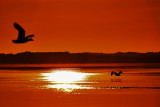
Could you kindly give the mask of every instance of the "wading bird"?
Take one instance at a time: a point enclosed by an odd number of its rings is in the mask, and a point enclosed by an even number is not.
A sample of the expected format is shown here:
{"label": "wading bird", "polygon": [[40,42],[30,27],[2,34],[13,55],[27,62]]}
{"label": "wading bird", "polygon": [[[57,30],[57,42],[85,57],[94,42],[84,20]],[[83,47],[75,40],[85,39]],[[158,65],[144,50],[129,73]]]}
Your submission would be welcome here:
{"label": "wading bird", "polygon": [[33,41],[34,40],[30,37],[34,37],[34,35],[29,35],[25,37],[25,31],[21,26],[16,23],[14,23],[14,27],[18,30],[18,36],[17,40],[13,40],[13,43],[25,43],[29,41]]}
{"label": "wading bird", "polygon": [[112,71],[111,73],[111,77],[114,73],[115,75],[116,76],[121,76],[122,72],[121,70],[119,73]]}

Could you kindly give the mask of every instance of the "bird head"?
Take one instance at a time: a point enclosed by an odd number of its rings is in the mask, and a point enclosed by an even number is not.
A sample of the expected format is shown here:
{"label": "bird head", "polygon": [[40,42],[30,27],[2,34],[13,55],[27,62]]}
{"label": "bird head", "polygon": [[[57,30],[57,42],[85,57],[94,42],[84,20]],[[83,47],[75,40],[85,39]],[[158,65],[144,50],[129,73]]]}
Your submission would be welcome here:
{"label": "bird head", "polygon": [[29,38],[28,41],[35,41],[31,38]]}
{"label": "bird head", "polygon": [[120,71],[119,74],[123,73],[124,72]]}

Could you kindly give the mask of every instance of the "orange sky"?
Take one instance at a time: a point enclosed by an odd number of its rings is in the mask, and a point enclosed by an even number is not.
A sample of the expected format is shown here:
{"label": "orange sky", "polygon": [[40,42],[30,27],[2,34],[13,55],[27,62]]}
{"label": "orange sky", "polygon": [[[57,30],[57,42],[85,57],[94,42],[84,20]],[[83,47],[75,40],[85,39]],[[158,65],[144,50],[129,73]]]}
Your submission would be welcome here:
{"label": "orange sky", "polygon": [[[121,51],[121,52],[134,51],[139,52],[156,51],[160,51],[160,0],[22,0],[0,0],[0,38],[0,53],[13,53],[26,51],[30,51],[37,52],[37,51],[44,52],[66,51],[73,52],[98,52],[111,53]],[[29,42],[25,44],[13,44],[12,40],[17,38],[18,33],[13,26],[14,21],[18,23],[26,30],[27,35],[31,34],[35,34],[34,41]]]}

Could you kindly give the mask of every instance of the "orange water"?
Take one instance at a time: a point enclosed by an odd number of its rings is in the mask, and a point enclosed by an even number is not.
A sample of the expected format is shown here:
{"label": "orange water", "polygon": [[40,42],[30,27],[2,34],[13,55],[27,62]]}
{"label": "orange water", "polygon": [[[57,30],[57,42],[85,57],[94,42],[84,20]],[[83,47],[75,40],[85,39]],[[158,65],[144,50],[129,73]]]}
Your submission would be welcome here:
{"label": "orange water", "polygon": [[[160,98],[160,68],[155,69],[155,68],[146,69],[137,67],[133,68],[101,68],[91,68],[93,67],[85,68],[78,67],[74,68],[57,68],[43,69],[43,67],[40,69],[17,69],[19,68],[11,69],[0,69],[0,107],[99,107],[118,107],[116,106],[123,107],[145,107],[143,106],[150,107],[160,107],[159,97]],[[116,77],[118,76],[110,76],[111,71],[119,72],[121,69],[123,72],[122,76]],[[18,67],[21,65],[15,65]],[[27,64],[25,67],[29,67]]]}

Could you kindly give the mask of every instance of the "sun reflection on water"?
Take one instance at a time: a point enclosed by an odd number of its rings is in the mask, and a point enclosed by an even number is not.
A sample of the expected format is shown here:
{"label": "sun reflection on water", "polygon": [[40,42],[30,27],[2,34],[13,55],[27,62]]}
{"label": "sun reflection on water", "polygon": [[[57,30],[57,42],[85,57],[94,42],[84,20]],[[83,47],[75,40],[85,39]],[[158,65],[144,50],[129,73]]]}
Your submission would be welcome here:
{"label": "sun reflection on water", "polygon": [[82,87],[81,85],[69,84],[58,84],[54,85],[50,85],[49,88],[55,88],[60,91],[68,92],[72,92],[73,90],[80,89],[88,89],[90,87],[83,87],[85,86]]}
{"label": "sun reflection on water", "polygon": [[76,89],[84,89],[84,88],[88,89],[90,87],[85,87],[84,85],[80,85],[80,83],[86,83],[87,77],[90,75],[95,75],[92,73],[83,73],[74,71],[62,70],[58,70],[54,71],[50,73],[44,73],[40,74],[42,75],[44,80],[49,82],[53,84],[49,85],[47,85],[47,88],[54,88],[60,91],[71,92]]}

